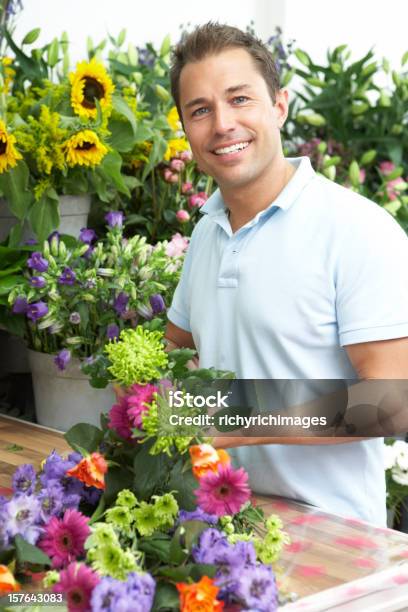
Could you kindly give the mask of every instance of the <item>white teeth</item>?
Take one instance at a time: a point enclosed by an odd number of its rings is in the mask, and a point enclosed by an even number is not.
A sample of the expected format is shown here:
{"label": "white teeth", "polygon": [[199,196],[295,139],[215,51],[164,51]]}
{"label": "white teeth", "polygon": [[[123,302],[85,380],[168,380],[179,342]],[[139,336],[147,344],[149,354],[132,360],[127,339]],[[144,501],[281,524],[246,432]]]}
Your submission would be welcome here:
{"label": "white teeth", "polygon": [[249,144],[249,142],[242,142],[230,146],[214,150],[215,154],[220,155],[230,153],[239,150],[245,149]]}

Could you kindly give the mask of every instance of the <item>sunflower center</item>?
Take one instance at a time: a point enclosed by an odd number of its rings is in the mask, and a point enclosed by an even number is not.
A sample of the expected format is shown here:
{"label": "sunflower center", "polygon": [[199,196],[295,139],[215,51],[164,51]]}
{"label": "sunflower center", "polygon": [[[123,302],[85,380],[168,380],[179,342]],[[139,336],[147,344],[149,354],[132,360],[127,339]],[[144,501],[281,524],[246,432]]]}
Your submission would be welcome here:
{"label": "sunflower center", "polygon": [[101,83],[97,80],[91,77],[85,77],[85,83],[83,89],[83,94],[84,98],[82,104],[85,108],[92,109],[96,108],[95,101],[95,97],[98,101],[103,98],[105,94],[105,89]]}
{"label": "sunflower center", "polygon": [[87,151],[93,148],[94,147],[94,143],[90,143],[90,142],[85,141],[81,144],[78,144],[75,148],[80,151]]}
{"label": "sunflower center", "polygon": [[0,155],[2,155],[6,153],[7,145],[7,141],[0,140]]}

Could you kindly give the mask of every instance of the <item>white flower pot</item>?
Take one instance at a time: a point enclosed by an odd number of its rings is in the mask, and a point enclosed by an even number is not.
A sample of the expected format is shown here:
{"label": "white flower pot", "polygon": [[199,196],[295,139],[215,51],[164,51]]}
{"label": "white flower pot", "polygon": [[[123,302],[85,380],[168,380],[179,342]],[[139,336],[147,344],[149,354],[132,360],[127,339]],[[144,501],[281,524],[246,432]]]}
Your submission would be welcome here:
{"label": "white flower pot", "polygon": [[[86,194],[84,195],[63,195],[59,196],[60,225],[56,229],[63,234],[68,234],[78,238],[80,229],[87,226],[87,221],[91,203],[91,196]],[[11,229],[15,224],[17,220],[10,210],[7,202],[4,198],[0,198],[0,242],[6,239]],[[27,222],[25,221],[22,238],[22,243],[35,237]]]}
{"label": "white flower pot", "polygon": [[32,374],[37,420],[39,424],[62,431],[66,431],[75,424],[82,422],[100,426],[100,414],[108,412],[115,401],[115,395],[111,385],[104,389],[96,389],[90,386],[88,377],[81,372],[79,359],[73,358],[65,370],[61,372],[54,363],[54,355],[46,354],[29,350],[29,360]]}

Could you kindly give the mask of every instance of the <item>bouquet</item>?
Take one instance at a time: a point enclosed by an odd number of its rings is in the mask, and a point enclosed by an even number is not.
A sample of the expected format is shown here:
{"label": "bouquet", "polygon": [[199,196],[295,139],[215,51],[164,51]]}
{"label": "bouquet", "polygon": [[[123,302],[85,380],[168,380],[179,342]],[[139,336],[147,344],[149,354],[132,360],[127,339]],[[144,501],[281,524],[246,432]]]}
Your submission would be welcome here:
{"label": "bouquet", "polygon": [[273,566],[288,539],[277,516],[265,517],[262,510],[252,504],[247,472],[242,468],[234,468],[227,452],[213,447],[197,428],[183,429],[161,435],[159,413],[166,410],[169,388],[186,388],[189,381],[231,380],[231,373],[208,370],[188,371],[185,366],[190,354],[182,351],[166,353],[160,332],[139,328],[122,331],[120,340],[107,345],[110,375],[119,386],[117,402],[102,420],[101,428],[84,424],[75,425],[65,436],[74,451],[65,459],[54,452],[46,458],[38,474],[31,465],[19,466],[13,478],[13,497],[2,500],[0,508],[0,570],[3,574],[0,584],[4,591],[18,590],[25,571],[50,568],[43,580],[53,597],[65,596],[69,610],[115,611],[119,609],[146,612],[153,610],[209,611],[254,609],[269,612],[278,609],[278,593]]}

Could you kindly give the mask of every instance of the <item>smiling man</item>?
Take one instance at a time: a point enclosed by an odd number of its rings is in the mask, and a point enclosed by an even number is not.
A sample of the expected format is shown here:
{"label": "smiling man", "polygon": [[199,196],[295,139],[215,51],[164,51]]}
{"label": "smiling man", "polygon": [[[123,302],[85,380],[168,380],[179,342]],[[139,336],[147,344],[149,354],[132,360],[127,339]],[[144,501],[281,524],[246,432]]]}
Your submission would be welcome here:
{"label": "smiling man", "polygon": [[[288,92],[279,86],[279,77],[272,56],[259,40],[233,27],[210,23],[193,31],[175,49],[171,72],[172,92],[198,167],[216,179],[219,188],[201,209],[203,217],[194,230],[178,288],[169,311],[166,337],[171,345],[192,347],[198,350],[200,366],[232,370],[242,379],[309,379],[408,378],[408,239],[390,215],[376,204],[314,173],[308,158],[284,159],[280,133],[288,112]],[[330,511],[361,518],[377,524],[385,524],[385,487],[381,439],[352,441],[348,438],[232,438],[216,440],[219,445],[237,446],[233,453],[249,472],[253,491],[298,499]]]}

